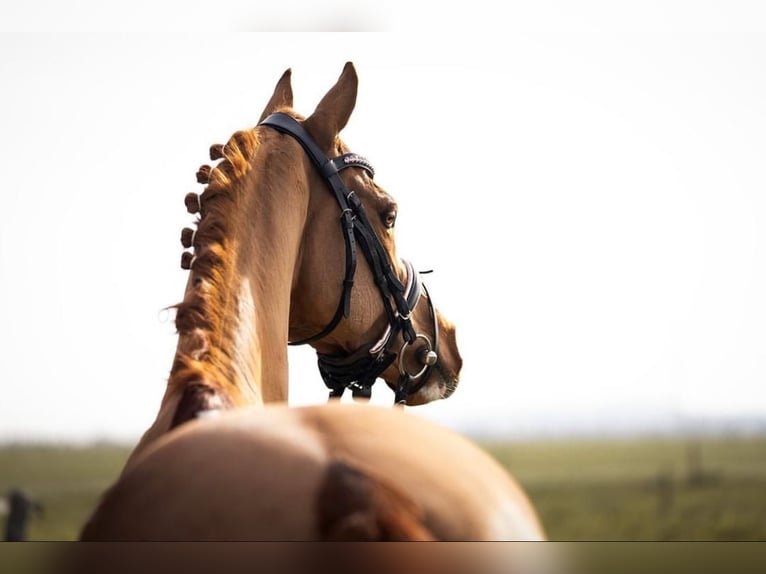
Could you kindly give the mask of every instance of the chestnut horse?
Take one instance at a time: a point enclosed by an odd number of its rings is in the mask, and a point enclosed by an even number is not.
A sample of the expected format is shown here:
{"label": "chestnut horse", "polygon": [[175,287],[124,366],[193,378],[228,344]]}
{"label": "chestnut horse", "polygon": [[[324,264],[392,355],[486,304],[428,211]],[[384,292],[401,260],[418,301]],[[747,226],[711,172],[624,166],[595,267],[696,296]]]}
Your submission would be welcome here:
{"label": "chestnut horse", "polygon": [[[200,213],[197,230],[183,229],[181,242],[195,251],[183,253],[182,267],[191,269],[185,295],[177,310],[178,347],[157,419],[143,437],[130,459],[165,432],[207,411],[288,400],[287,342],[310,342],[318,352],[323,376],[337,397],[346,385],[364,396],[378,375],[395,389],[403,371],[416,374],[423,370],[420,357],[439,341],[437,362],[399,400],[413,406],[449,396],[456,388],[462,362],[455,342],[455,328],[433,306],[412,265],[396,256],[393,231],[398,207],[392,197],[373,181],[370,163],[349,151],[338,136],[355,105],[358,78],[350,64],[310,117],[304,120],[292,110],[291,71],[285,71],[259,121],[295,121],[322,150],[345,161],[336,175],[357,203],[339,207],[324,178],[308,160],[299,141],[268,125],[235,133],[225,145],[211,146],[210,158],[223,160],[215,166],[202,165],[196,177],[208,186],[200,196],[190,193],[185,200],[188,211]],[[366,257],[365,237],[347,233],[342,214],[357,229],[363,216],[380,249]],[[408,287],[412,309],[391,308],[396,291],[382,298],[381,289],[394,290]],[[376,267],[388,267],[394,276],[380,279],[403,284],[377,286]],[[407,330],[416,334],[415,340],[405,346]],[[412,315],[405,325],[399,324],[401,315]]]}
{"label": "chestnut horse", "polygon": [[[214,146],[210,155],[225,158],[217,167],[201,169],[200,178],[209,182],[204,194],[187,202],[202,215],[196,233],[184,232],[183,242],[196,248],[183,262],[192,271],[184,300],[178,307],[179,343],[167,390],[156,421],[143,438],[116,484],[108,490],[82,532],[82,540],[540,540],[544,535],[533,508],[515,481],[485,452],[455,432],[398,409],[338,403],[293,409],[283,404],[287,397],[286,342],[308,340],[318,351],[321,375],[336,397],[347,387],[364,397],[377,376],[395,390],[397,402],[413,405],[449,396],[456,386],[461,365],[452,325],[438,313],[412,265],[397,257],[394,243],[395,201],[374,182],[370,163],[349,151],[337,135],[347,123],[356,101],[357,76],[350,62],[311,116],[304,119],[293,111],[289,69],[281,78],[257,128],[235,134],[224,147]],[[219,416],[198,416],[214,410]]]}

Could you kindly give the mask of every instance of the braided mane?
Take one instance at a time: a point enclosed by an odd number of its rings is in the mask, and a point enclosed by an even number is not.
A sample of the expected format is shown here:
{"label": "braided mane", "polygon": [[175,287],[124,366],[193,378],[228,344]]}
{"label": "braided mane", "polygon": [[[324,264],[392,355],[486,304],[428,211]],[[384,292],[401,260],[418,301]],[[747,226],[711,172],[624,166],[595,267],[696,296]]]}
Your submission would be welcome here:
{"label": "braided mane", "polygon": [[232,213],[243,188],[243,177],[250,171],[258,140],[255,129],[235,132],[225,145],[215,144],[210,148],[211,160],[221,160],[216,166],[202,165],[197,172],[197,182],[207,184],[202,194],[189,193],[184,199],[189,213],[198,213],[195,230],[186,227],[181,234],[182,244],[194,252],[184,251],[180,266],[190,270],[190,281],[183,301],[174,306],[176,310],[175,324],[179,337],[178,350],[170,372],[169,386],[174,387],[197,381],[213,386],[223,386],[232,379],[230,345],[220,343],[230,340],[231,321],[228,312],[231,295],[228,287],[234,267],[235,252],[231,239]]}

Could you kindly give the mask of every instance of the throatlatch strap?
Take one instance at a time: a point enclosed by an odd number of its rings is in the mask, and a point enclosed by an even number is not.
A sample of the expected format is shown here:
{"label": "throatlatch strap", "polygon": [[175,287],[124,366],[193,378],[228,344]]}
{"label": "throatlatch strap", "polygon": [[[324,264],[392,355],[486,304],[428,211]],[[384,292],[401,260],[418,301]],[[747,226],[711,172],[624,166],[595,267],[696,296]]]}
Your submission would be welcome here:
{"label": "throatlatch strap", "polygon": [[295,346],[306,344],[316,341],[324,337],[333,331],[343,317],[348,317],[350,313],[351,296],[356,267],[356,243],[354,237],[354,233],[353,216],[350,210],[344,210],[341,217],[346,252],[345,267],[345,273],[341,298],[339,304],[333,317],[329,323],[319,332],[307,338],[298,341],[288,342],[288,345]]}
{"label": "throatlatch strap", "polygon": [[[345,273],[340,301],[332,319],[320,332],[306,338],[288,343],[293,346],[307,344],[323,338],[335,328],[343,317],[348,317],[350,312],[351,296],[356,267],[356,246],[354,230],[354,214],[348,204],[346,188],[338,174],[339,169],[356,166],[371,170],[371,164],[356,154],[346,154],[330,161],[304,127],[288,114],[276,113],[265,118],[259,125],[266,125],[297,140],[325,178],[341,209],[341,217],[346,253]],[[348,161],[344,160],[348,156]]]}

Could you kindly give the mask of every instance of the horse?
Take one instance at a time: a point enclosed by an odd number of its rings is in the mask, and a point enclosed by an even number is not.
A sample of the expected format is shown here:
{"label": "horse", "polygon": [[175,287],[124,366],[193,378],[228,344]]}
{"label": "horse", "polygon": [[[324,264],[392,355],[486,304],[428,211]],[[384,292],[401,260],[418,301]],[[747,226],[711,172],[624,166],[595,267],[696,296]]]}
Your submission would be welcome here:
{"label": "horse", "polygon": [[[353,64],[347,63],[335,84],[306,119],[293,110],[289,70],[282,76],[255,129],[234,134],[226,145],[211,147],[211,156],[224,158],[216,168],[200,169],[199,179],[209,184],[202,196],[186,197],[191,211],[202,213],[196,232],[183,232],[181,242],[196,249],[181,260],[191,271],[185,298],[176,310],[179,341],[165,397],[154,425],[147,431],[115,484],[106,492],[82,531],[80,540],[543,540],[545,535],[533,506],[516,481],[489,454],[458,433],[402,409],[339,402],[345,388],[364,399],[378,377],[394,390],[396,405],[416,405],[453,394],[462,364],[453,327],[436,308],[413,265],[397,256],[393,234],[397,210],[394,199],[374,182],[371,163],[349,150],[339,137],[356,103],[358,80]],[[331,398],[327,405],[287,406],[287,341],[313,345]]]}
{"label": "horse", "polygon": [[[181,267],[191,270],[183,299],[175,308],[178,345],[158,415],[133,452],[127,464],[159,436],[203,413],[247,405],[286,401],[288,397],[287,344],[311,344],[317,351],[320,371],[334,398],[350,387],[356,397],[366,398],[378,376],[399,393],[396,401],[413,406],[448,397],[455,391],[462,362],[456,342],[454,325],[437,310],[412,264],[396,256],[394,237],[397,203],[373,178],[374,169],[361,155],[350,153],[337,134],[344,127],[354,107],[358,80],[351,64],[306,120],[292,110],[291,69],[282,74],[256,128],[235,132],[225,145],[211,145],[210,158],[221,162],[199,167],[197,181],[207,184],[203,194],[190,193],[184,198],[188,212],[200,214],[196,229],[182,229],[181,244],[193,250],[182,253]],[[316,145],[314,153],[335,156],[332,178],[324,178],[308,161],[301,146]],[[288,128],[301,130],[302,141],[285,133]],[[338,196],[328,192],[328,185],[337,187]]]}

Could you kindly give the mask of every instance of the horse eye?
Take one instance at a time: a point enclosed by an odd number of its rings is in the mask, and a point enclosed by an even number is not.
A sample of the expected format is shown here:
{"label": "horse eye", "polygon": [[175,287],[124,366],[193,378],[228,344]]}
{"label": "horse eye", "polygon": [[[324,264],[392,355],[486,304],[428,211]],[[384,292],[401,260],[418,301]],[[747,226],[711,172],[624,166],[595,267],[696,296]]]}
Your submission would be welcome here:
{"label": "horse eye", "polygon": [[396,217],[397,213],[393,210],[381,213],[381,218],[383,223],[386,228],[390,229],[394,227],[396,221]]}

